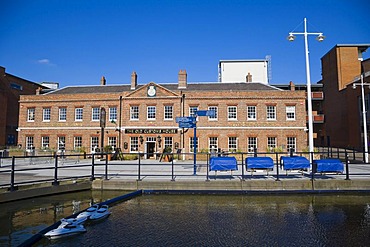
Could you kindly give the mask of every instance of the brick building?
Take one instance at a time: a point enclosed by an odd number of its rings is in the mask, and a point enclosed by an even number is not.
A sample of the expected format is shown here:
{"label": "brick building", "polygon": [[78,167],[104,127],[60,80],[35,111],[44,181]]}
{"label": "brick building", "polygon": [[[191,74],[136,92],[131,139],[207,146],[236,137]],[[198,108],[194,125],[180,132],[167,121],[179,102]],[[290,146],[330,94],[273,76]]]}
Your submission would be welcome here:
{"label": "brick building", "polygon": [[[142,85],[137,84],[137,75],[134,71],[131,76],[131,84],[123,85],[107,85],[104,76],[98,86],[85,86],[67,87],[44,94],[20,96],[19,141],[25,148],[42,148],[74,150],[81,149],[90,152],[95,148],[109,145],[121,148],[123,152],[145,152],[148,159],[169,145],[173,151],[180,148],[185,152],[191,152],[193,148],[193,129],[180,129],[175,117],[191,116],[198,110],[213,110],[217,115],[209,117],[198,117],[197,128],[198,150],[205,151],[221,149],[227,151],[252,151],[255,147],[261,153],[275,148],[285,150],[292,148],[298,151],[306,150],[307,146],[305,92],[301,91],[284,90],[261,83],[188,83],[186,71],[180,70],[177,83],[167,84],[159,84],[152,82]],[[105,124],[101,125],[101,120],[105,120]]]}
{"label": "brick building", "polygon": [[[370,44],[339,44],[334,47],[326,54],[321,58],[322,66],[322,78],[323,90],[325,97],[323,108],[325,115],[325,122],[322,129],[321,139],[322,145],[329,146],[347,148],[347,147],[362,150],[364,146],[363,139],[362,100],[361,97],[361,87],[359,86],[353,90],[353,83],[360,83],[360,75],[362,72],[365,76],[364,81],[370,83],[370,59],[363,60],[363,54],[370,46]],[[370,101],[369,87],[365,86],[365,95],[366,109],[369,109]],[[369,115],[367,110],[367,126],[369,126]]]}
{"label": "brick building", "polygon": [[17,132],[19,113],[18,100],[19,102],[20,95],[35,94],[38,87],[46,88],[36,83],[26,80],[5,72],[5,68],[0,66],[0,104],[1,108],[0,121],[0,149],[5,146],[11,146],[17,144]]}

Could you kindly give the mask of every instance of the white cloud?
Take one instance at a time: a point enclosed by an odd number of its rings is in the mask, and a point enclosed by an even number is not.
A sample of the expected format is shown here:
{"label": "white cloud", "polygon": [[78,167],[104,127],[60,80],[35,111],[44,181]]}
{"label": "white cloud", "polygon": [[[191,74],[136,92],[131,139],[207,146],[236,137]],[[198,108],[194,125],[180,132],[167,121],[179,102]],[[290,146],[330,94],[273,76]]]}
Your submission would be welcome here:
{"label": "white cloud", "polygon": [[49,59],[45,58],[43,59],[41,59],[37,60],[38,65],[39,64],[48,65],[54,65]]}

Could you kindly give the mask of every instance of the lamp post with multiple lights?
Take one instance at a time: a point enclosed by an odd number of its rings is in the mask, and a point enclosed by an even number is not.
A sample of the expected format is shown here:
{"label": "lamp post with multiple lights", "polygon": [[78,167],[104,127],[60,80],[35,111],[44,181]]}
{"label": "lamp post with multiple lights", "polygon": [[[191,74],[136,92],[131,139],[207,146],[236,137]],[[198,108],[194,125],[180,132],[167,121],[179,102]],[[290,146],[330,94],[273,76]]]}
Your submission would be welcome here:
{"label": "lamp post with multiple lights", "polygon": [[295,40],[295,36],[293,35],[304,35],[305,47],[306,68],[307,90],[307,94],[308,116],[308,121],[309,143],[309,151],[310,153],[314,152],[313,131],[313,126],[312,105],[311,85],[310,76],[309,58],[308,41],[308,35],[317,35],[316,39],[320,42],[324,40],[324,38],[323,33],[311,33],[307,32],[307,21],[305,17],[304,20],[304,32],[290,32],[288,37],[286,38],[290,41],[294,41]]}

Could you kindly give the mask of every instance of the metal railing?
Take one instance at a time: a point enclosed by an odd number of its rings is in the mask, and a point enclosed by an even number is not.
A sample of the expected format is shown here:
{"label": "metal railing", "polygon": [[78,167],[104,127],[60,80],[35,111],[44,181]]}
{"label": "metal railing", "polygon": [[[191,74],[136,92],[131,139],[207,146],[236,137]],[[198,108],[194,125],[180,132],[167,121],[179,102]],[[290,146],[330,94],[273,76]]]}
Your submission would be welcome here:
{"label": "metal railing", "polygon": [[[223,153],[197,153],[197,161],[194,165],[193,153],[169,153],[164,157],[159,154],[143,153],[122,153],[121,159],[113,161],[109,158],[113,155],[109,153],[81,154],[73,154],[69,155],[59,154],[39,156],[26,156],[0,157],[0,187],[7,188],[11,191],[17,190],[18,186],[23,185],[49,182],[55,186],[66,180],[75,180],[85,178],[92,180],[97,178],[108,179],[114,178],[139,181],[150,178],[168,178],[172,181],[185,177],[196,179],[202,178],[208,181],[212,178],[221,178],[223,176],[211,175],[209,161],[211,156],[234,156],[237,161],[237,166],[238,170],[233,172],[231,176],[236,176],[242,180],[249,179],[256,179],[262,177],[257,175],[249,174],[247,165],[245,161],[247,157],[255,156],[260,157],[271,157],[274,162],[274,167],[273,171],[267,174],[267,177],[272,178],[278,181],[282,178],[286,179],[297,177],[312,179],[321,178],[322,174],[318,175],[311,170],[305,171],[289,172],[282,169],[282,165],[279,159],[283,156],[303,156],[310,160],[330,158],[339,158],[344,164],[345,169],[343,174],[338,174],[336,178],[344,178],[349,180],[351,176],[370,176],[370,166],[366,164],[357,163],[356,160],[359,155],[357,152],[335,149],[329,149],[312,153],[304,152],[294,152],[289,153],[283,152]],[[282,173],[286,171],[286,176]],[[197,171],[195,175],[193,171]]]}

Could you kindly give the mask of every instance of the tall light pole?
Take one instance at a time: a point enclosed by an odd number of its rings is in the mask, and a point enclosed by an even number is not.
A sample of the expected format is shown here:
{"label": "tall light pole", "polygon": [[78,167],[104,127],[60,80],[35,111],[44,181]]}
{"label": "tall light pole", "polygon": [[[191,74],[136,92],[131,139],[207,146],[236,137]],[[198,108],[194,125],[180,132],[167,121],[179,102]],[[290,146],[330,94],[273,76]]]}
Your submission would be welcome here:
{"label": "tall light pole", "polygon": [[308,35],[317,35],[316,39],[320,42],[324,40],[324,38],[323,33],[311,33],[307,32],[307,21],[305,17],[304,20],[304,31],[303,33],[297,32],[290,32],[288,37],[286,38],[290,41],[294,41],[295,40],[295,36],[293,35],[304,35],[305,47],[306,69],[307,90],[307,94],[308,116],[308,120],[309,142],[309,151],[310,153],[314,152],[313,130],[313,126],[312,105],[311,85],[310,76],[309,58],[308,41]]}

